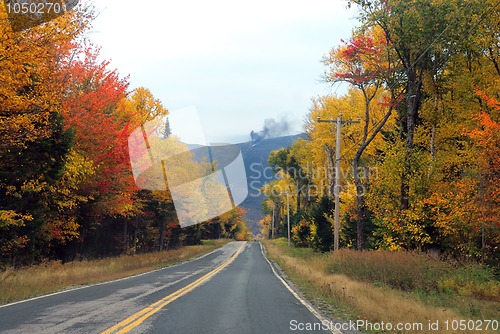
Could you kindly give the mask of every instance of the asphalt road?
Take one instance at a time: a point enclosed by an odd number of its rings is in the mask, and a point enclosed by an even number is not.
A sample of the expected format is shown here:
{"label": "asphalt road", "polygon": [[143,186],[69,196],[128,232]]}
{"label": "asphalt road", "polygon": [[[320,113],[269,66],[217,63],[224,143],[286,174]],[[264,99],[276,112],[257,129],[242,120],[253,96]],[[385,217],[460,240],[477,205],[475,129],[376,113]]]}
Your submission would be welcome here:
{"label": "asphalt road", "polygon": [[201,258],[175,266],[124,279],[68,291],[0,307],[0,332],[5,333],[217,333],[327,333],[321,330],[299,331],[300,326],[317,324],[321,322],[283,283],[275,274],[262,252],[259,242],[233,242]]}

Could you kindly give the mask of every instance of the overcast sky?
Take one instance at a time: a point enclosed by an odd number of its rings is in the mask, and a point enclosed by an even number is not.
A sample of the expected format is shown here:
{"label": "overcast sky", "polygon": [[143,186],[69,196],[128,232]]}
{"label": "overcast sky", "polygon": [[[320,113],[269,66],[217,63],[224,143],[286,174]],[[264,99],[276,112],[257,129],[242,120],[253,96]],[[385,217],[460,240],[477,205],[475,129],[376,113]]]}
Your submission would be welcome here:
{"label": "overcast sky", "polygon": [[250,130],[261,131],[265,118],[286,119],[292,123],[291,133],[301,132],[304,118],[311,106],[311,97],[342,91],[343,87],[332,87],[320,81],[325,68],[320,60],[332,47],[337,46],[342,38],[347,39],[356,23],[354,11],[346,10],[346,0],[314,0],[304,1],[260,0],[246,1],[224,0],[203,1],[193,0],[161,1],[101,0],[95,2],[100,14],[94,24],[94,28],[88,37],[102,48],[102,56],[110,60],[123,76],[130,74],[131,88],[145,86],[172,111],[194,106],[199,114],[207,142],[219,142],[236,143],[250,140]]}

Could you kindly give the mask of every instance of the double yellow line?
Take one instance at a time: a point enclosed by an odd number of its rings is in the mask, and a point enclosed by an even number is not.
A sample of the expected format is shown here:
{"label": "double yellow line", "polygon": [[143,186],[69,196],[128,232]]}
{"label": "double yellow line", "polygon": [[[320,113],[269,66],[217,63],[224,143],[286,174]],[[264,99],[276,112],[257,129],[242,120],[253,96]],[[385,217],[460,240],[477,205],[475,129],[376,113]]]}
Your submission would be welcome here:
{"label": "double yellow line", "polygon": [[246,243],[243,243],[231,257],[216,268],[188,285],[161,299],[129,317],[117,324],[101,333],[102,334],[111,334],[126,333],[138,326],[151,316],[159,311],[167,305],[184,295],[192,291],[199,286],[209,280],[235,260],[238,255],[242,252]]}

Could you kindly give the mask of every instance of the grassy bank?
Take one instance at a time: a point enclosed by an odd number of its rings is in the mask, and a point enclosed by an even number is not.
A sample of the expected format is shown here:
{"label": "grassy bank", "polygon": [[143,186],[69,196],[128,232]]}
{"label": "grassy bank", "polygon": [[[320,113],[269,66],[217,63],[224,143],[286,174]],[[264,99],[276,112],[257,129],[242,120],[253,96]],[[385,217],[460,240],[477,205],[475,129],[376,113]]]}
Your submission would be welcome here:
{"label": "grassy bank", "polygon": [[[356,320],[361,319],[374,323],[383,321],[394,324],[401,323],[423,323],[425,332],[429,321],[439,321],[440,327],[439,332],[445,332],[445,321],[477,319],[497,319],[500,312],[500,283],[489,269],[477,264],[461,264],[441,261],[424,255],[406,252],[362,252],[342,250],[335,254],[326,254],[314,253],[311,249],[288,248],[285,240],[263,241],[269,257],[278,263],[288,276],[308,297],[317,303],[333,317]],[[483,326],[483,331],[454,331],[462,333],[486,333],[495,331],[485,331]]]}
{"label": "grassy bank", "polygon": [[102,282],[125,277],[182,262],[209,252],[222,246],[230,241],[225,239],[217,240],[203,241],[202,245],[188,246],[179,249],[147,254],[127,255],[97,260],[81,261],[62,264],[56,261],[21,269],[9,269],[0,272],[0,304],[16,301],[53,292],[80,285],[84,285]]}

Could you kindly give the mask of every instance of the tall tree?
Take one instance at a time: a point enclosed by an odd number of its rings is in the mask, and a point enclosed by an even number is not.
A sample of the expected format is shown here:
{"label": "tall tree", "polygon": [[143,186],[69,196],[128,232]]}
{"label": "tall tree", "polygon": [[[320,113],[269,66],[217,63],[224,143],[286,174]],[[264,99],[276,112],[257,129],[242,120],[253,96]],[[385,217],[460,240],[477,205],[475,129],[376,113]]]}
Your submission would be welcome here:
{"label": "tall tree", "polygon": [[66,171],[65,164],[72,141],[72,133],[65,129],[61,111],[66,88],[59,75],[70,60],[76,38],[89,28],[89,21],[93,16],[92,11],[85,7],[81,7],[47,23],[22,31],[12,31],[4,6],[0,6],[0,154],[2,158],[0,162],[0,224],[6,235],[10,235],[12,240],[6,240],[10,253],[1,254],[15,262],[16,257],[27,262],[39,259],[39,257],[49,255],[50,245],[53,240],[66,240],[75,236],[73,222],[63,219],[55,223],[56,218],[51,220],[54,208],[48,195],[61,180]]}
{"label": "tall tree", "polygon": [[416,126],[420,122],[419,111],[424,97],[423,92],[423,82],[425,72],[431,69],[436,73],[442,73],[451,57],[463,48],[465,39],[473,39],[474,28],[482,18],[482,14],[488,9],[484,3],[477,1],[456,0],[450,1],[418,0],[376,0],[372,1],[358,0],[350,0],[349,4],[357,4],[361,10],[360,19],[368,27],[379,26],[384,30],[387,39],[397,55],[400,62],[400,76],[404,79],[401,83],[404,88],[404,103],[398,110],[400,124],[404,134],[405,146],[404,166],[401,176],[401,193],[400,202],[402,210],[408,210],[410,206],[410,181],[412,174],[412,160],[414,149],[414,139]]}
{"label": "tall tree", "polygon": [[[360,177],[360,162],[364,151],[382,129],[391,115],[395,104],[391,99],[395,101],[395,91],[391,84],[393,80],[393,68],[391,50],[382,30],[377,27],[371,30],[355,32],[350,41],[339,47],[331,50],[328,57],[323,58],[325,65],[330,66],[330,71],[326,77],[326,82],[335,82],[344,81],[361,91],[364,102],[363,122],[364,124],[362,137],[358,143],[358,148],[352,160],[352,166],[356,191],[357,248],[362,250],[365,246],[364,223],[366,219],[365,190]],[[373,116],[372,105],[376,96],[385,87],[391,90],[392,96],[382,96],[390,101],[383,103],[387,106],[385,114],[373,129],[369,128]]]}
{"label": "tall tree", "polygon": [[130,208],[132,191],[135,189],[130,168],[129,159],[127,152],[127,140],[132,130],[131,120],[134,115],[131,110],[124,116],[124,111],[118,113],[118,106],[121,100],[125,98],[128,86],[127,78],[121,79],[117,71],[109,70],[109,62],[98,60],[99,50],[91,46],[85,46],[79,53],[77,59],[73,61],[65,74],[71,84],[67,86],[67,95],[63,103],[62,113],[65,118],[67,127],[75,130],[75,149],[91,159],[95,167],[95,176],[88,182],[86,191],[94,197],[94,204],[95,214],[120,215],[125,215]]}

